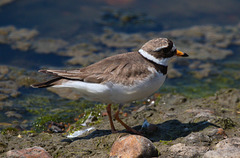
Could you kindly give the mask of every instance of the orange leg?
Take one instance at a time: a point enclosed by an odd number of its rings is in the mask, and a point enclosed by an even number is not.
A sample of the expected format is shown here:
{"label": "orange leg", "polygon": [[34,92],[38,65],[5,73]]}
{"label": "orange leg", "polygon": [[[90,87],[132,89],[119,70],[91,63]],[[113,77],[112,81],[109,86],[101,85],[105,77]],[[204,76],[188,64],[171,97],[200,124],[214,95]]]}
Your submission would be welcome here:
{"label": "orange leg", "polygon": [[141,135],[141,133],[137,131],[130,127],[122,121],[119,117],[119,111],[121,110],[118,109],[114,116],[117,121],[123,126],[125,127],[127,131],[140,135]]}
{"label": "orange leg", "polygon": [[111,110],[111,104],[108,104],[108,106],[106,108],[109,119],[112,133],[115,133],[116,131],[116,130],[113,123],[112,119]]}

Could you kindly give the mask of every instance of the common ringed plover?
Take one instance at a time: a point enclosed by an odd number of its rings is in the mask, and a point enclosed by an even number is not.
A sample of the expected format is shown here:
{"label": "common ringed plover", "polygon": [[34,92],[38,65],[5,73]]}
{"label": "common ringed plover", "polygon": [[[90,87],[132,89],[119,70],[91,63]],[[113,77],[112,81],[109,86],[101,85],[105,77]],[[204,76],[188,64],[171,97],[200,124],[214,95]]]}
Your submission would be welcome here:
{"label": "common ringed plover", "polygon": [[[112,119],[111,112],[111,104],[116,103],[120,105],[145,98],[151,95],[160,88],[166,79],[168,63],[171,58],[175,56],[187,57],[188,55],[176,49],[176,48],[172,41],[166,38],[155,38],[144,44],[138,51],[115,55],[104,59],[98,62],[83,68],[72,70],[40,70],[38,71],[56,76],[55,78],[45,82],[37,84],[33,84],[32,87],[36,88],[57,87],[55,88],[64,87],[72,88],[84,98],[88,100],[100,102],[109,104],[106,109],[109,117],[112,132],[116,132]],[[138,132],[127,125],[119,118],[119,108],[113,117],[129,131],[138,134]]]}

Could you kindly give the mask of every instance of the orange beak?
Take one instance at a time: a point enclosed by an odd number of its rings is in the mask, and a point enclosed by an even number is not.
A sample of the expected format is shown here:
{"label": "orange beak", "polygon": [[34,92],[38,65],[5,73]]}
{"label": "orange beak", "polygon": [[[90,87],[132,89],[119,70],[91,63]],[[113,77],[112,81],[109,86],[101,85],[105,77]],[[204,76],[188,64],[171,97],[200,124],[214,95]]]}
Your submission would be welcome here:
{"label": "orange beak", "polygon": [[177,49],[176,55],[179,56],[184,57],[188,57],[189,55],[185,53],[178,50]]}

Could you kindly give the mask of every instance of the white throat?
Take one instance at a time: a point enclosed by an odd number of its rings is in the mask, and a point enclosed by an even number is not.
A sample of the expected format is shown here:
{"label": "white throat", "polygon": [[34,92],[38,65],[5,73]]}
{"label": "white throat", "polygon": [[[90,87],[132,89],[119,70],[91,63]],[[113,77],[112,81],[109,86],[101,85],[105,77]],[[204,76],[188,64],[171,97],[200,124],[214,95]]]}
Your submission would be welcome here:
{"label": "white throat", "polygon": [[152,61],[157,64],[165,66],[168,66],[168,62],[170,59],[171,58],[166,58],[158,59],[153,56],[147,52],[142,49],[141,48],[138,52],[144,57],[147,58],[147,59]]}

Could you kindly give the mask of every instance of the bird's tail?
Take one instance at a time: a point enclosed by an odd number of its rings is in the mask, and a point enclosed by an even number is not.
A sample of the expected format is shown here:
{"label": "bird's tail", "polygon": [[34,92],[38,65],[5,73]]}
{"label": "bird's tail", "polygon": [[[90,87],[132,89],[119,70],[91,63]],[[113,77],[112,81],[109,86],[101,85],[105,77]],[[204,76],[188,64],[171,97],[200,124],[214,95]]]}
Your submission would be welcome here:
{"label": "bird's tail", "polygon": [[34,84],[31,85],[31,87],[36,88],[45,88],[50,87],[54,85],[56,85],[57,82],[62,79],[62,77],[59,77],[52,79],[45,82]]}

